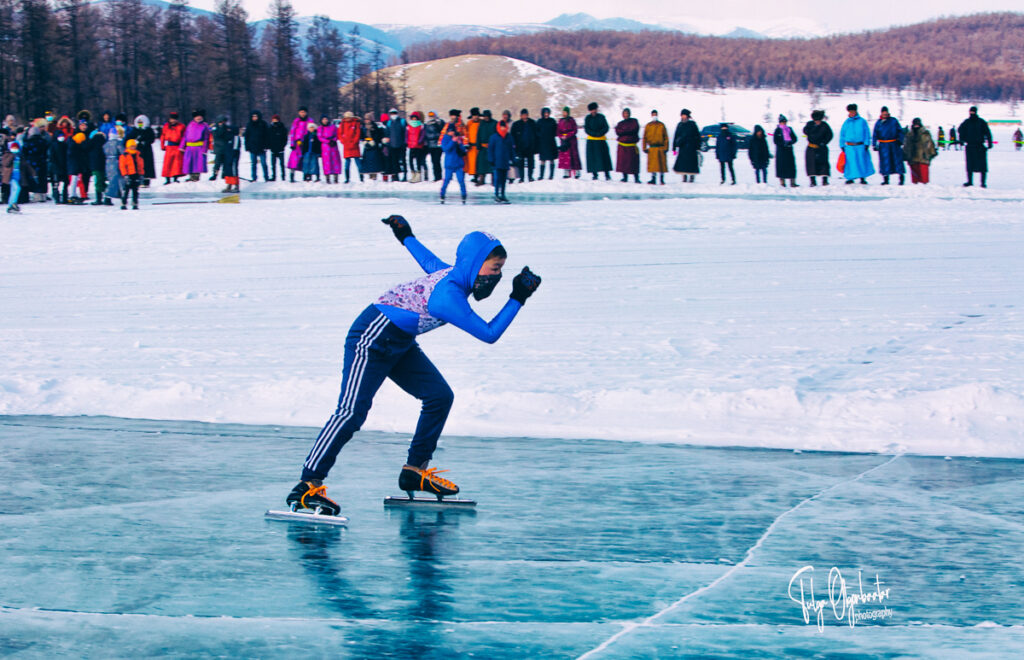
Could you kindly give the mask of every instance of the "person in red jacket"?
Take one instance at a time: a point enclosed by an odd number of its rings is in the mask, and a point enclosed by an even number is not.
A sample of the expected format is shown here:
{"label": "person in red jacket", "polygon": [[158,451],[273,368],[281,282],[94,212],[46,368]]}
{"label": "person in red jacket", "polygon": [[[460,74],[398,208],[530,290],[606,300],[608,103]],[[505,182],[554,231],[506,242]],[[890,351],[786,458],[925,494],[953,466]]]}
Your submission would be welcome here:
{"label": "person in red jacket", "polygon": [[409,150],[411,168],[410,182],[416,183],[422,181],[427,175],[427,168],[426,164],[427,150],[424,133],[423,114],[415,110],[410,116],[406,129],[406,145]]}
{"label": "person in red jacket", "polygon": [[359,180],[363,182],[363,177],[360,156],[360,144],[363,132],[361,120],[350,111],[344,113],[342,121],[338,128],[339,140],[342,145],[342,155],[344,162],[345,183],[350,183],[350,165],[354,160],[359,176]]}
{"label": "person in red jacket", "polygon": [[176,183],[182,175],[183,157],[183,141],[185,129],[185,125],[179,122],[177,112],[170,112],[168,121],[163,125],[160,135],[160,142],[161,150],[165,152],[162,171],[162,175],[165,179],[165,185],[171,184],[173,178]]}

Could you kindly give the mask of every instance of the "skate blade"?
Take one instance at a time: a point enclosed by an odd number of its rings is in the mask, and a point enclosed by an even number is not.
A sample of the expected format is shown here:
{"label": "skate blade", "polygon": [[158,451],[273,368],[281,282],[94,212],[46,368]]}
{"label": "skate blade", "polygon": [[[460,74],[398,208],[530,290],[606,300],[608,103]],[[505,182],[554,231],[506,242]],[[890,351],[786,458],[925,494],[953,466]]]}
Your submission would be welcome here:
{"label": "skate blade", "polygon": [[435,508],[447,508],[462,509],[471,508],[476,506],[476,501],[465,499],[455,499],[447,498],[440,500],[434,497],[426,498],[414,498],[389,496],[384,499],[384,507],[391,507]]}
{"label": "skate blade", "polygon": [[298,511],[282,510],[268,510],[265,514],[265,518],[271,520],[277,520],[289,522],[296,522],[331,525],[338,526],[347,526],[349,519],[339,515],[335,516]]}

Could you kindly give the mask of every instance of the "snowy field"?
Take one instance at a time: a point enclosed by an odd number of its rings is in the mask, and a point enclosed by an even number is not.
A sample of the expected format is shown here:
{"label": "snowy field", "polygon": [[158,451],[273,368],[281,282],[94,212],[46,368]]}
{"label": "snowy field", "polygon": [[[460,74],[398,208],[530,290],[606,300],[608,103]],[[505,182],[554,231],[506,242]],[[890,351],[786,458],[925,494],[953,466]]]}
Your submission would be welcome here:
{"label": "snowy field", "polygon": [[[3,216],[4,251],[0,257],[0,355],[0,414],[79,415],[320,426],[337,399],[343,338],[354,316],[394,283],[417,276],[416,264],[378,219],[392,213],[404,213],[419,238],[443,258],[451,258],[462,234],[474,229],[492,230],[509,248],[509,273],[528,265],[546,279],[502,340],[487,346],[450,327],[425,334],[420,342],[453,386],[457,400],[447,429],[451,434],[577,438],[875,452],[1024,457],[1024,157],[1004,142],[991,155],[991,188],[962,189],[962,153],[942,152],[930,186],[834,186],[793,190],[753,184],[750,170],[740,161],[741,186],[720,186],[709,167],[697,185],[648,185],[560,180],[510,187],[511,206],[494,206],[486,188],[473,189],[469,206],[436,204],[436,184],[256,184],[243,188],[243,203],[159,205],[153,202],[211,200],[222,182],[153,186],[140,212],[28,204],[22,217]],[[414,425],[418,404],[387,383],[367,421],[366,429],[409,433]],[[510,274],[493,299],[477,304],[483,315],[493,314],[508,295]]]}

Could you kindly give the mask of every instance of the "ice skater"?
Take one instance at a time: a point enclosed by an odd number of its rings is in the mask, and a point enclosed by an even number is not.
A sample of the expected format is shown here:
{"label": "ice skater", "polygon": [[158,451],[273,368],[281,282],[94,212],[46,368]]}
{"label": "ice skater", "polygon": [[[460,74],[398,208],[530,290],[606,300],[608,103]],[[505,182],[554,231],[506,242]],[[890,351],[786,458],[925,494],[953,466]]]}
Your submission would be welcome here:
{"label": "ice skater", "polygon": [[386,377],[423,403],[406,462],[399,474],[399,488],[405,492],[425,491],[439,498],[459,493],[458,485],[437,475],[439,470],[428,467],[455,396],[448,384],[417,343],[416,336],[449,322],[484,342],[495,343],[542,281],[527,268],[513,278],[511,298],[489,323],[475,313],[467,302],[470,295],[479,301],[489,296],[500,281],[507,254],[500,242],[492,235],[478,231],[467,234],[458,245],[454,267],[440,260],[414,237],[408,222],[397,214],[383,220],[427,274],[422,277],[393,287],[363,311],[350,328],[345,344],[341,392],[335,412],[320,432],[303,465],[301,479],[285,500],[294,509],[335,516],[341,511],[338,504],[326,496],[323,482],[336,460],[337,454],[364,422],[375,395]]}

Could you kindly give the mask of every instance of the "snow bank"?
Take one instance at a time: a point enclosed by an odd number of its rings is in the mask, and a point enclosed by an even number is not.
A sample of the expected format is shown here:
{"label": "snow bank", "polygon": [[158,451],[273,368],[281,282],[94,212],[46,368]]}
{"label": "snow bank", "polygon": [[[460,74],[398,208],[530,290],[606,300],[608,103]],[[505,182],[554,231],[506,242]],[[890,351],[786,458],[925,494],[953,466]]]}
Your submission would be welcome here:
{"label": "snow bank", "polygon": [[[863,451],[903,451],[941,455],[1024,456],[1024,292],[1024,190],[1018,189],[1024,156],[1005,149],[993,154],[995,190],[962,190],[954,154],[937,166],[938,185],[913,188],[843,186],[771,192],[752,200],[753,184],[730,188],[711,183],[657,187],[659,194],[688,192],[693,198],[545,203],[571,190],[623,191],[626,185],[559,181],[509,188],[512,200],[534,198],[530,204],[441,206],[424,199],[374,198],[244,199],[240,205],[144,206],[142,211],[26,205],[24,216],[2,218],[5,252],[0,258],[0,356],[0,414],[80,414],[319,426],[334,407],[345,332],[359,311],[395,282],[418,275],[415,264],[378,220],[389,213],[405,213],[422,241],[448,259],[464,232],[481,227],[496,232],[510,250],[509,271],[528,265],[545,277],[544,285],[498,344],[486,346],[449,327],[422,336],[421,343],[457,394],[449,434],[588,438]],[[411,433],[419,406],[388,383],[368,418],[366,428]],[[259,184],[248,191],[327,191],[325,184]],[[509,289],[505,281],[494,298],[478,305],[485,316],[497,311]],[[366,183],[363,193],[422,189]],[[207,192],[218,184],[204,182],[168,190]]]}

